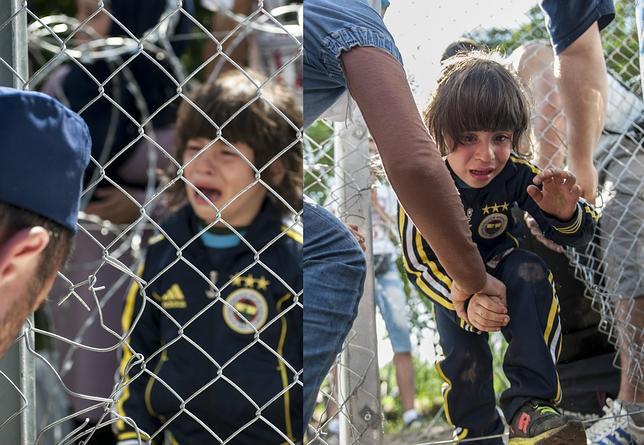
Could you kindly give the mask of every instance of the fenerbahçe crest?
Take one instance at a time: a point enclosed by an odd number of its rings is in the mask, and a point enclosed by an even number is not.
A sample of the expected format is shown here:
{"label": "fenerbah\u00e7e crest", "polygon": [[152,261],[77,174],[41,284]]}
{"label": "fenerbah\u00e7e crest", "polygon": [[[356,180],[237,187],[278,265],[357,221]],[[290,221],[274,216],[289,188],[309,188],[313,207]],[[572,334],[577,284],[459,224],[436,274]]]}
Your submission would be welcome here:
{"label": "fenerbah\u00e7e crest", "polygon": [[254,333],[256,329],[260,329],[266,322],[268,315],[268,305],[266,300],[261,293],[253,289],[247,288],[241,288],[231,293],[226,299],[226,303],[223,308],[223,316],[226,323],[231,329],[240,334],[250,334]]}
{"label": "fenerbah\u00e7e crest", "polygon": [[494,213],[485,217],[481,222],[478,228],[478,232],[481,237],[485,239],[491,239],[496,237],[503,233],[507,226],[508,222],[508,218],[505,214],[501,213]]}

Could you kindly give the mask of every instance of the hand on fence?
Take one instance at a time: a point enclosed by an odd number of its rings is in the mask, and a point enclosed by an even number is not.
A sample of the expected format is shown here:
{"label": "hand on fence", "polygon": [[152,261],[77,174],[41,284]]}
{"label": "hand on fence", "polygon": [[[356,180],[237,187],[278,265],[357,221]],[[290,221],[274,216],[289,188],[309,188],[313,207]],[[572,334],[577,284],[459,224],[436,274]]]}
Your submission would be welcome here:
{"label": "hand on fence", "polygon": [[487,295],[481,293],[477,293],[470,298],[467,310],[467,317],[468,323],[476,328],[480,331],[487,332],[494,332],[498,331],[509,322],[509,317],[507,314],[507,308],[505,304],[499,297]]}
{"label": "hand on fence", "polygon": [[355,224],[347,224],[347,225],[358,242],[362,250],[365,251],[367,247],[364,235],[360,232],[359,227]]}
{"label": "hand on fence", "polygon": [[558,253],[564,253],[564,248],[558,244],[544,236],[540,227],[534,218],[533,218],[526,213],[525,216],[525,222],[532,235],[542,244],[549,249],[554,251]]}
{"label": "hand on fence", "polygon": [[582,190],[579,184],[576,183],[576,178],[573,173],[559,169],[560,168],[549,167],[533,178],[533,185],[527,186],[527,192],[542,210],[562,221],[568,221],[573,217],[577,208],[577,203],[582,194]]}

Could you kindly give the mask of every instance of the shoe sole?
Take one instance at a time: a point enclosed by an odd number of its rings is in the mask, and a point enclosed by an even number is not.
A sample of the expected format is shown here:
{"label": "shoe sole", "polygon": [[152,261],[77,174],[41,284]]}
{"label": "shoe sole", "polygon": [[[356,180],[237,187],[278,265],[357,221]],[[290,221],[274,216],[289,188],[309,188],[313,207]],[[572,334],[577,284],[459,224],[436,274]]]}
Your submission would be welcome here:
{"label": "shoe sole", "polygon": [[587,441],[585,431],[581,422],[577,421],[571,421],[561,427],[547,431],[537,436],[529,438],[511,438],[508,443],[510,445],[586,445]]}

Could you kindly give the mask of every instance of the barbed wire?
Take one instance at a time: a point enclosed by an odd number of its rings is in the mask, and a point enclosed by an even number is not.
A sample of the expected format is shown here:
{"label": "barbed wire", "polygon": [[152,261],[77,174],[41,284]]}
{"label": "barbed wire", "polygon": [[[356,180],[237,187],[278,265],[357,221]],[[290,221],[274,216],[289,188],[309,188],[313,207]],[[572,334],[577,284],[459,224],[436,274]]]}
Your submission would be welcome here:
{"label": "barbed wire", "polygon": [[[22,422],[38,444],[91,443],[109,429],[131,425],[134,441],[145,442],[150,437],[171,442],[177,422],[193,422],[218,443],[236,443],[248,434],[272,434],[289,445],[300,442],[297,412],[301,411],[302,367],[291,351],[299,342],[285,334],[301,321],[303,291],[295,273],[284,274],[286,270],[302,268],[299,261],[277,267],[271,256],[293,240],[301,245],[301,207],[285,198],[267,178],[270,167],[300,147],[303,129],[264,93],[286,79],[301,64],[301,4],[271,8],[261,1],[248,16],[233,15],[239,26],[216,36],[200,22],[185,2],[163,2],[163,9],[150,29],[128,29],[126,18],[100,1],[93,12],[81,20],[65,15],[40,16],[27,0],[0,25],[0,32],[22,17],[29,17],[29,52],[35,64],[27,78],[19,74],[10,61],[0,60],[12,73],[16,84],[26,89],[43,87],[73,108],[66,93],[83,94],[73,88],[94,88],[86,102],[75,108],[82,117],[91,116],[96,106],[105,104],[107,129],[95,142],[103,148],[92,156],[93,173],[85,182],[76,251],[66,269],[60,272],[44,317],[53,325],[28,324],[17,342],[27,342],[27,360],[39,363],[37,372],[53,376],[52,387],[36,395],[45,399],[45,406],[61,393],[69,405],[66,412],[48,412]],[[203,109],[198,112],[214,126],[219,141],[235,153],[249,170],[252,179],[218,206],[211,204],[215,218],[178,243],[160,222],[168,214],[162,202],[175,184],[189,189],[208,202],[205,192],[192,184],[185,174],[195,161],[174,160],[173,126],[159,127],[157,120],[180,99],[198,108],[188,95],[202,83],[196,79],[200,71],[215,60],[222,60],[241,73],[257,94],[224,122],[214,123]],[[260,101],[293,132],[294,137],[285,147],[276,147],[265,163],[257,166],[239,150],[237,141],[230,141],[224,136],[231,122]],[[178,409],[155,431],[140,431],[134,418],[120,413],[122,398],[136,378],[145,379],[174,394]],[[249,261],[228,277],[216,278],[194,263],[190,252],[214,226],[226,228],[248,252]],[[288,215],[278,233],[267,236],[263,244],[248,238],[249,233],[226,220],[236,202],[259,188]],[[174,267],[186,267],[214,297],[184,320],[151,293]],[[186,394],[151,366],[181,342],[215,367],[215,375],[199,383],[195,391]],[[219,310],[245,329],[247,341],[223,360],[215,359],[213,349],[194,336],[194,328]],[[289,44],[265,49],[279,55],[281,63],[252,67],[266,76],[260,80],[245,68],[245,62],[230,58],[230,36],[242,29],[242,39],[253,40],[261,33],[291,37]],[[195,402],[225,384],[255,414],[247,419],[238,414],[230,431],[214,425]],[[264,398],[238,378],[239,364],[260,353],[275,361],[282,383],[280,389]],[[175,337],[149,355],[133,350],[129,339],[146,311],[155,311],[176,330]],[[144,259],[150,237],[159,232],[176,252],[176,258],[145,281],[134,270]],[[213,41],[216,49],[189,73],[174,46],[178,42],[195,43],[195,33],[176,31],[181,27],[196,27],[201,33],[199,39]],[[110,222],[110,216],[93,214],[92,206],[102,199],[97,191],[106,186],[134,211],[128,222]],[[11,425],[35,403],[5,372],[3,388],[14,391],[21,403],[7,418],[0,418],[0,437],[11,437]],[[125,333],[118,323],[128,283],[135,282],[140,289],[142,303]],[[157,73],[170,90],[158,103],[150,102],[149,83]],[[105,18],[124,35],[103,35],[90,26],[96,18]],[[268,298],[270,316],[254,325],[248,307],[261,311]],[[117,370],[116,351],[132,354],[117,380],[112,377]],[[84,81],[65,90],[60,83],[74,69]],[[173,165],[178,174],[162,183],[159,171]],[[87,362],[98,359],[107,366],[88,375]],[[232,292],[246,288],[249,300],[230,300]],[[29,334],[51,344],[44,349],[28,342]],[[215,148],[211,142],[195,156],[203,156]],[[287,86],[300,104],[297,84]],[[104,79],[95,73],[99,66],[108,67]],[[123,125],[130,125],[135,131],[123,138]],[[212,83],[219,77],[221,66],[205,83]],[[138,191],[132,191],[132,177],[138,175]],[[299,19],[293,24],[281,20],[294,14]],[[285,293],[277,302],[272,294],[280,289]],[[99,380],[103,388],[88,388]],[[14,44],[27,48],[27,41]],[[127,162],[142,162],[132,168]]]}

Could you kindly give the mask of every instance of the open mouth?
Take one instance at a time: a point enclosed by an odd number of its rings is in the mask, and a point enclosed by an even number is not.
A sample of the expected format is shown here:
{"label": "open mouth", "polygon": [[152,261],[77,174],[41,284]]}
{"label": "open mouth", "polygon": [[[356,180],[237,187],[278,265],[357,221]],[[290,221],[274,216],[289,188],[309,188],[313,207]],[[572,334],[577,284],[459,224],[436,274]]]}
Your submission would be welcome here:
{"label": "open mouth", "polygon": [[196,201],[203,204],[214,203],[220,198],[222,194],[220,190],[215,188],[197,186],[198,192],[194,190],[193,191]]}
{"label": "open mouth", "polygon": [[493,174],[494,170],[493,168],[488,168],[484,169],[470,169],[469,172],[474,178],[481,179],[481,180],[488,179]]}

